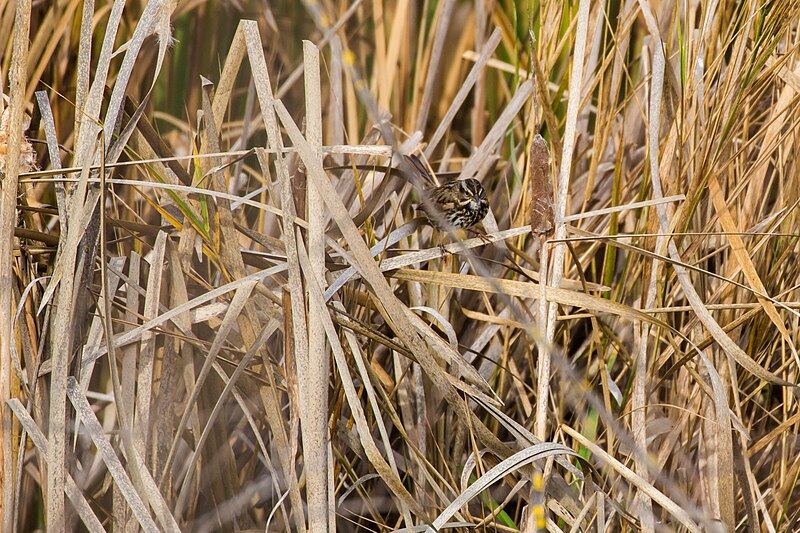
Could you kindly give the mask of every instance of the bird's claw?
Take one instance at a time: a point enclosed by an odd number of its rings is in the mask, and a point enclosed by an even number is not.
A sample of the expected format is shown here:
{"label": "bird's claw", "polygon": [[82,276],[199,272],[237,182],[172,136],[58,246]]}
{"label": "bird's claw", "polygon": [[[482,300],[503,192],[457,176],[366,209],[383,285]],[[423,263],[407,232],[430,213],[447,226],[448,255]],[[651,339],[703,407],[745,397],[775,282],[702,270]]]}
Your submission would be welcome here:
{"label": "bird's claw", "polygon": [[486,244],[490,244],[493,242],[485,233],[478,231],[472,230],[472,232],[476,237],[480,238],[483,243]]}

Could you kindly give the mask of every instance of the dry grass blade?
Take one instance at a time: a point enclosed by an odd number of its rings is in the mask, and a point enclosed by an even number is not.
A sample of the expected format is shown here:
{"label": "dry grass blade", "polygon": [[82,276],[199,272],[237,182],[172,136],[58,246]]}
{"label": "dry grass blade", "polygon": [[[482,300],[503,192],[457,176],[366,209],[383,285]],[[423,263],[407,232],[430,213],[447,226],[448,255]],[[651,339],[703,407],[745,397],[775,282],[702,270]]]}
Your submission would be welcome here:
{"label": "dry grass blade", "polygon": [[564,222],[570,222],[613,213],[617,213],[628,210],[658,205],[658,204],[682,201],[686,199],[685,195],[675,195],[659,199],[648,200],[639,202],[635,202],[619,206],[600,209],[566,216],[561,219]]}
{"label": "dry grass blade", "polygon": [[[479,398],[474,399],[486,410],[492,412],[493,416],[513,435],[521,447],[528,447],[535,444],[541,444],[535,436],[526,428],[506,415],[496,406],[483,401]],[[583,481],[584,477],[583,473],[566,459],[560,456],[556,456],[555,461],[573,475],[575,479]],[[466,474],[462,474],[461,483],[462,489],[466,484]]]}
{"label": "dry grass blade", "polygon": [[[584,56],[586,43],[589,6],[588,0],[581,0],[577,14],[577,23],[571,76],[569,82],[569,99],[566,118],[561,159],[557,182],[556,206],[556,220],[560,221],[566,213],[573,152],[576,134],[576,126],[579,108],[584,66]],[[547,409],[549,393],[550,369],[550,355],[545,351],[540,353],[537,377],[537,400],[535,418],[535,435],[545,441],[547,433]],[[547,256],[543,246],[543,254],[540,263],[542,269],[551,268],[547,279],[549,285],[557,287],[563,275],[566,246],[557,244],[553,254],[552,265],[548,266]],[[545,316],[546,324],[539,324],[545,328],[545,340],[551,345],[554,339],[557,307],[554,303],[550,303]],[[566,235],[566,225],[562,222],[556,222],[555,239],[563,239]]]}
{"label": "dry grass blade", "polygon": [[487,62],[499,44],[501,37],[501,33],[499,29],[495,29],[490,37],[482,46],[481,53],[460,88],[436,130],[433,134],[426,148],[425,153],[426,157],[431,157],[442,138],[450,126],[457,113],[481,75]]}
{"label": "dry grass blade", "polygon": [[[149,514],[149,510],[131,482],[120,460],[103,434],[103,430],[82,393],[81,387],[75,379],[70,376],[67,390],[69,397],[88,433],[98,450],[109,471],[125,497],[127,502],[143,529],[149,532],[157,532],[159,529]],[[172,515],[168,513],[159,517],[166,529],[172,529],[167,526]],[[137,464],[143,464],[140,457]],[[178,525],[173,522],[175,531]]]}
{"label": "dry grass blade", "polygon": [[[712,386],[717,423],[714,429],[715,441],[713,448],[716,454],[718,474],[718,503],[722,520],[730,530],[734,528],[733,488],[733,460],[731,427],[727,400],[721,380],[715,368],[700,354],[706,367]],[[657,199],[662,197],[659,179],[658,150],[657,152],[661,105],[661,100],[666,60],[663,51],[661,42],[657,40],[654,47],[654,57],[651,90],[649,136],[650,146],[650,165],[655,195]],[[642,334],[643,338],[639,363],[644,369],[637,370],[636,385],[638,398],[634,402],[634,409],[638,410],[634,418],[634,429],[639,449],[637,455],[637,470],[645,475],[644,479],[648,480],[646,461],[639,454],[647,455],[646,436],[646,422],[644,418],[645,398],[645,376],[647,345],[644,337],[650,330],[645,327]],[[665,214],[665,206],[661,204],[657,207],[661,232],[668,232]],[[648,307],[653,304],[655,297],[655,279],[651,277],[651,285],[648,297]],[[668,244],[673,259],[678,258],[671,251],[676,247],[671,240]],[[645,500],[649,520],[652,522],[649,500]],[[664,239],[660,237],[656,246],[658,250],[663,249]],[[680,283],[688,293],[685,273]],[[680,277],[680,265],[673,265]]]}
{"label": "dry grass blade", "polygon": [[[15,471],[14,460],[16,445],[11,437],[13,433],[13,419],[7,403],[12,397],[12,382],[11,343],[15,337],[12,325],[13,294],[11,289],[14,284],[11,268],[19,173],[30,169],[24,168],[25,160],[21,158],[27,143],[23,134],[23,97],[26,77],[27,54],[30,25],[30,0],[17,1],[9,77],[11,99],[9,107],[2,111],[3,133],[5,143],[0,170],[0,369],[0,415],[2,427],[0,434],[0,479],[4,479],[0,524],[4,530],[11,530],[13,522],[14,483],[10,482]],[[57,471],[52,487],[57,485],[53,508],[59,517],[63,511],[63,469],[54,464],[53,469]],[[57,409],[55,420],[63,430],[63,401]],[[63,435],[62,431],[60,454],[52,457],[63,460]]]}
{"label": "dry grass blade", "polygon": [[[746,370],[758,378],[767,382],[787,387],[798,388],[797,384],[783,379],[765,369],[745,353],[727,334],[719,325],[706,308],[704,303],[694,287],[686,271],[680,264],[682,260],[674,242],[670,241],[668,245],[669,255],[674,262],[673,266],[686,296],[700,320],[712,336],[733,359]],[[670,230],[664,205],[659,203],[658,207],[660,231],[665,234]],[[657,198],[663,197],[658,179],[658,173],[654,173],[653,182],[654,192]]]}
{"label": "dry grass blade", "polygon": [[[569,533],[578,533],[581,529],[583,522],[588,514],[592,507],[597,507],[601,505],[600,500],[600,493],[595,491],[587,500],[580,513],[576,517],[573,525]],[[603,523],[598,520],[598,529],[604,528]]]}
{"label": "dry grass blade", "polygon": [[486,168],[484,166],[489,157],[497,148],[508,127],[515,118],[533,92],[534,89],[532,80],[528,80],[519,86],[508,104],[492,127],[475,153],[466,163],[462,169],[459,178],[467,178],[478,174]]}
{"label": "dry grass blade", "polygon": [[[288,289],[290,293],[292,356],[298,368],[298,376],[301,382],[305,379],[305,366],[308,362],[308,342],[305,315],[305,299],[297,253],[297,235],[294,225],[294,202],[285,159],[282,153],[283,143],[274,109],[274,99],[268,71],[257,27],[253,20],[241,24],[240,28],[244,35],[256,90],[266,128],[269,146],[276,151],[275,165],[281,190],[281,203],[283,210],[283,238],[287,259],[286,265],[289,277]],[[306,530],[306,521],[300,509],[300,496],[294,480],[293,468],[288,455],[283,455],[282,464],[286,477],[290,479],[290,496],[294,508],[293,513],[296,526],[301,532]],[[283,422],[272,417],[273,432],[278,430],[276,426]],[[269,167],[264,162],[260,154],[261,167]]]}
{"label": "dry grass blade", "polygon": [[683,526],[689,531],[698,533],[702,531],[698,526],[691,518],[688,513],[651,484],[647,482],[621,463],[609,455],[599,447],[588,440],[573,429],[567,426],[562,426],[560,429],[573,438],[601,460],[607,463],[626,480],[634,485],[646,494],[665,509],[673,516],[678,519]]}
{"label": "dry grass blade", "polygon": [[[75,507],[87,529],[93,533],[101,533],[106,531],[86,500],[80,489],[76,484],[74,478],[69,474],[67,474],[65,486],[65,491],[71,502]],[[48,443],[46,438],[30,415],[18,399],[14,398],[9,401],[7,405],[14,413],[26,432],[30,435],[32,441],[40,453],[44,456],[48,456]]]}
{"label": "dry grass blade", "polygon": [[[133,429],[134,441],[139,454],[146,462],[148,455],[147,451],[150,441],[151,427],[150,418],[152,406],[153,369],[155,360],[155,348],[156,338],[151,329],[142,333],[141,346],[138,363],[136,395]],[[164,277],[165,254],[166,244],[166,233],[161,232],[157,237],[152,255],[149,262],[150,266],[144,305],[144,315],[147,319],[157,316],[161,300],[161,282]]]}
{"label": "dry grass blade", "polygon": [[[380,407],[378,403],[377,393],[369,377],[369,373],[366,366],[364,356],[358,346],[356,336],[351,332],[345,330],[345,337],[348,346],[355,360],[358,371],[367,393],[372,411],[376,421],[381,439],[386,449],[390,448],[389,434],[382,420]],[[394,454],[388,454],[386,460],[391,468],[392,474],[390,481],[391,485],[396,487],[400,477]],[[403,516],[407,523],[411,521],[407,515],[414,506],[409,507],[403,502],[407,494],[398,488],[399,499]],[[339,358],[336,363],[342,363],[342,371],[349,379],[349,371],[343,359]],[[363,441],[367,441],[367,432],[365,431],[359,435]],[[339,311],[343,310],[341,305],[335,305]],[[366,430],[368,426],[364,425],[360,429]],[[378,456],[370,448],[373,456]],[[365,446],[372,448],[369,445],[370,440]],[[349,398],[356,400],[351,394]],[[359,411],[357,405],[354,410]]]}
{"label": "dry grass blade", "polygon": [[[81,94],[80,98],[85,99],[82,106],[77,107],[76,122],[80,121],[80,125],[76,127],[76,137],[75,144],[77,152],[77,162],[82,165],[86,164],[95,139],[99,131],[98,123],[102,104],[103,92],[105,87],[114,49],[114,42],[116,38],[123,12],[125,2],[121,0],[115,0],[110,11],[106,25],[104,38],[97,62],[97,68],[94,72],[94,78],[87,93]],[[89,61],[83,62],[84,57],[89,55],[92,47],[92,34],[82,30],[80,46],[82,50],[79,77],[88,79],[90,66]]]}
{"label": "dry grass blade", "polygon": [[[634,376],[631,418],[631,426],[636,447],[634,454],[635,468],[638,475],[646,482],[650,482],[651,474],[648,469],[648,459],[646,407],[648,356],[648,348],[650,340],[650,324],[642,321],[636,370]],[[649,114],[649,149],[651,171],[658,172],[658,138],[660,119],[662,89],[664,81],[664,57],[661,40],[657,40],[653,46],[654,65],[651,77],[651,84]],[[642,530],[653,533],[655,527],[651,501],[646,492],[640,490],[637,495],[641,511]],[[657,282],[660,277],[663,265],[651,265],[645,305],[645,309],[651,308],[654,304],[657,291]],[[656,241],[656,250],[662,250],[666,237],[660,235]]]}
{"label": "dry grass blade", "polygon": [[[442,246],[405,254],[400,257],[386,259],[380,263],[381,270],[385,272],[425,261],[439,258],[447,254],[454,254],[461,253],[474,248],[524,234],[529,231],[527,227],[522,227],[489,234],[480,237]],[[375,257],[407,236],[419,226],[419,224],[409,223],[393,231],[385,238],[374,245],[370,250],[371,255]],[[340,274],[325,292],[326,302],[357,274],[356,266],[351,266]]]}
{"label": "dry grass blade", "polygon": [[[442,285],[461,289],[491,293],[501,293],[512,296],[534,300],[538,300],[542,295],[539,288],[543,285],[526,282],[498,279],[494,279],[462,274],[422,271],[407,269],[400,269],[390,273],[392,277],[400,280]],[[583,308],[599,314],[609,314],[637,322],[644,321],[660,327],[669,328],[668,324],[637,309],[598,297],[570,290],[548,286],[544,286],[544,295],[547,301],[562,305]]]}
{"label": "dry grass blade", "polygon": [[[297,376],[302,380],[300,384],[301,417],[307,485],[307,497],[309,512],[309,528],[313,531],[335,531],[335,519],[331,516],[334,499],[332,486],[328,486],[330,465],[328,461],[330,446],[327,414],[329,365],[325,337],[326,331],[322,323],[321,308],[310,304],[308,312],[308,348],[304,371]],[[306,136],[315,151],[318,161],[322,165],[322,98],[320,84],[319,51],[310,41],[304,41],[306,124]],[[308,287],[310,276],[317,282],[324,279],[325,261],[325,232],[326,214],[320,192],[315,186],[307,187],[307,209],[309,225],[308,248],[310,268],[305,268],[305,280]]]}
{"label": "dry grass blade", "polygon": [[487,487],[503,477],[533,462],[558,454],[577,456],[578,454],[571,449],[563,445],[555,443],[540,443],[531,446],[518,452],[510,457],[502,461],[479,478],[452,502],[432,523],[428,531],[439,531],[458,509],[463,506]]}
{"label": "dry grass blade", "polygon": [[[213,427],[214,422],[223,410],[226,402],[231,394],[235,394],[235,387],[238,380],[242,375],[252,359],[270,337],[274,334],[278,327],[278,322],[273,322],[264,328],[229,378],[212,411],[196,445],[196,450],[191,459],[182,482],[183,487],[191,486],[192,477],[196,470],[196,465],[200,458],[200,452],[208,439]],[[171,465],[171,458],[175,453],[170,449],[170,455],[165,464],[168,469]],[[245,405],[241,398],[236,399],[240,405]],[[262,449],[267,449],[262,443]],[[178,446],[174,442],[173,447]],[[251,425],[256,428],[256,424]],[[186,408],[185,412],[190,411]]]}
{"label": "dry grass blade", "polygon": [[446,36],[452,17],[455,1],[453,0],[445,0],[437,6],[437,23],[434,32],[435,36],[426,75],[421,106],[417,115],[416,130],[423,130],[427,120],[431,104],[434,97],[434,93],[433,88],[436,83],[443,51]]}
{"label": "dry grass blade", "polygon": [[[181,324],[177,322],[181,315],[203,304],[216,299],[253,281],[259,281],[282,272],[286,270],[286,265],[282,264],[250,275],[203,294],[152,319],[123,334],[114,337],[112,344],[115,349],[122,347],[139,340],[144,333],[170,321],[176,321],[175,325],[180,328]],[[82,364],[86,364],[103,356],[108,352],[108,347],[102,347],[83,359]],[[47,371],[43,368],[42,372]]]}
{"label": "dry grass blade", "polygon": [[751,258],[748,254],[742,238],[737,234],[739,230],[733,219],[722,192],[719,182],[713,174],[709,179],[709,190],[714,206],[717,211],[722,225],[730,240],[731,248],[749,284],[756,292],[758,299],[767,315],[783,337],[796,362],[800,365],[800,357],[786,327],[775,306],[769,299],[758,297],[759,294],[764,294],[768,292],[758,274]]}
{"label": "dry grass blade", "polygon": [[[382,457],[372,438],[367,421],[363,412],[355,385],[348,368],[343,349],[340,343],[329,313],[325,307],[319,280],[312,277],[308,279],[312,305],[317,307],[320,320],[332,349],[337,368],[342,377],[342,382],[347,400],[353,413],[360,440],[371,463],[393,494],[399,501],[405,518],[410,521],[409,511],[413,511],[417,515],[424,514],[424,510],[415,502],[403,485],[397,473],[396,467],[393,460],[391,465]],[[300,258],[306,271],[311,271],[312,267],[307,257],[302,252]]]}
{"label": "dry grass blade", "polygon": [[[103,129],[105,134],[105,145],[108,149],[114,140],[114,134],[123,112],[124,98],[125,92],[141,49],[146,38],[154,35],[158,42],[159,48],[150,89],[154,87],[162,66],[167,49],[171,41],[170,16],[178,3],[174,0],[149,0],[139,18],[131,40],[126,44],[123,62],[117,75],[109,103]],[[117,158],[110,157],[111,162]]]}
{"label": "dry grass blade", "polygon": [[206,356],[201,369],[197,376],[190,396],[186,402],[178,426],[179,430],[176,434],[165,464],[170,465],[180,440],[181,428],[185,427],[189,417],[201,391],[204,383],[208,377],[216,357],[223,346],[228,341],[228,337],[257,282],[253,280],[238,287],[228,308],[225,316],[218,330],[213,343]]}
{"label": "dry grass blade", "polygon": [[[86,100],[89,92],[91,73],[93,17],[95,10],[95,0],[85,0],[82,6],[80,33],[77,54],[78,58],[76,70],[76,76],[75,109],[84,111]],[[79,113],[75,113],[74,126],[74,130],[77,137],[83,118]]]}
{"label": "dry grass blade", "polygon": [[[45,91],[38,91],[36,94],[36,101],[42,117],[43,128],[46,136],[48,153],[54,170],[62,167],[59,150],[58,141],[51,107]],[[57,207],[60,220],[64,221],[65,225],[68,224],[67,201],[64,185],[62,181],[57,181],[55,185],[55,189],[57,201]],[[57,173],[56,180],[63,176]]]}

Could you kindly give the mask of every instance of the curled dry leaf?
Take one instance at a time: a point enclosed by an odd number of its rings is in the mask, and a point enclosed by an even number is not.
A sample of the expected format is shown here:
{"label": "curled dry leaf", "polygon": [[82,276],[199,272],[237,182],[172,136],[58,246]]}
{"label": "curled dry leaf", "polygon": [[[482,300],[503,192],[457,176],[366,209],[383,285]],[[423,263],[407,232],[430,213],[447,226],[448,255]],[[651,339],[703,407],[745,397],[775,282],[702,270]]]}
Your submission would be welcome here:
{"label": "curled dry leaf", "polygon": [[[0,120],[0,174],[5,174],[6,168],[6,163],[8,148],[8,140],[9,134],[8,130],[9,114],[9,107],[6,107]],[[31,144],[27,138],[23,135],[22,145],[20,149],[20,172],[30,172],[36,168],[36,155]]]}
{"label": "curled dry leaf", "polygon": [[540,134],[536,134],[531,145],[530,154],[530,163],[529,167],[531,188],[532,191],[528,214],[532,231],[537,234],[549,233],[554,228],[553,194],[553,190],[549,174],[549,151],[547,143]]}

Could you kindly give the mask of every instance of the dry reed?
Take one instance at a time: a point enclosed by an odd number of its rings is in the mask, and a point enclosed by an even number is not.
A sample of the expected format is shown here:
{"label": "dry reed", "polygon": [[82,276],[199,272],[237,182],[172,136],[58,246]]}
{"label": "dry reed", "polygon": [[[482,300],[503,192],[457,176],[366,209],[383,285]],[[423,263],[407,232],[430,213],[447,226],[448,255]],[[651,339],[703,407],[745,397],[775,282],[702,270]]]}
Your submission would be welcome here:
{"label": "dry reed", "polygon": [[[230,2],[19,0],[1,6],[3,111],[0,145],[0,395],[2,418],[0,530],[122,531],[662,531],[796,531],[800,526],[800,415],[797,398],[800,357],[799,167],[800,2],[537,2],[375,1]],[[442,179],[477,175],[490,195],[491,211],[478,235],[434,233],[415,213],[421,194],[396,154],[422,153]]]}

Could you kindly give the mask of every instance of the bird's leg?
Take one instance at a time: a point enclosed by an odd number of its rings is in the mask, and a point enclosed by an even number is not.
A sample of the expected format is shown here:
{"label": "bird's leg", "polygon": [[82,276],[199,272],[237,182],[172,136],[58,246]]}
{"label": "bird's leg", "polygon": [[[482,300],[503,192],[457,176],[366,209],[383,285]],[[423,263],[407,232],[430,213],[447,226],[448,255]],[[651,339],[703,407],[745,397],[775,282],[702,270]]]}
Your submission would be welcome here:
{"label": "bird's leg", "polygon": [[486,244],[490,244],[493,242],[484,232],[473,229],[471,229],[467,231],[469,231],[474,235],[479,238]]}
{"label": "bird's leg", "polygon": [[431,237],[430,245],[432,249],[434,245],[439,248],[440,253],[439,257],[443,259],[452,254],[446,247],[446,245],[443,241],[443,237],[438,232],[434,231],[434,233]]}

